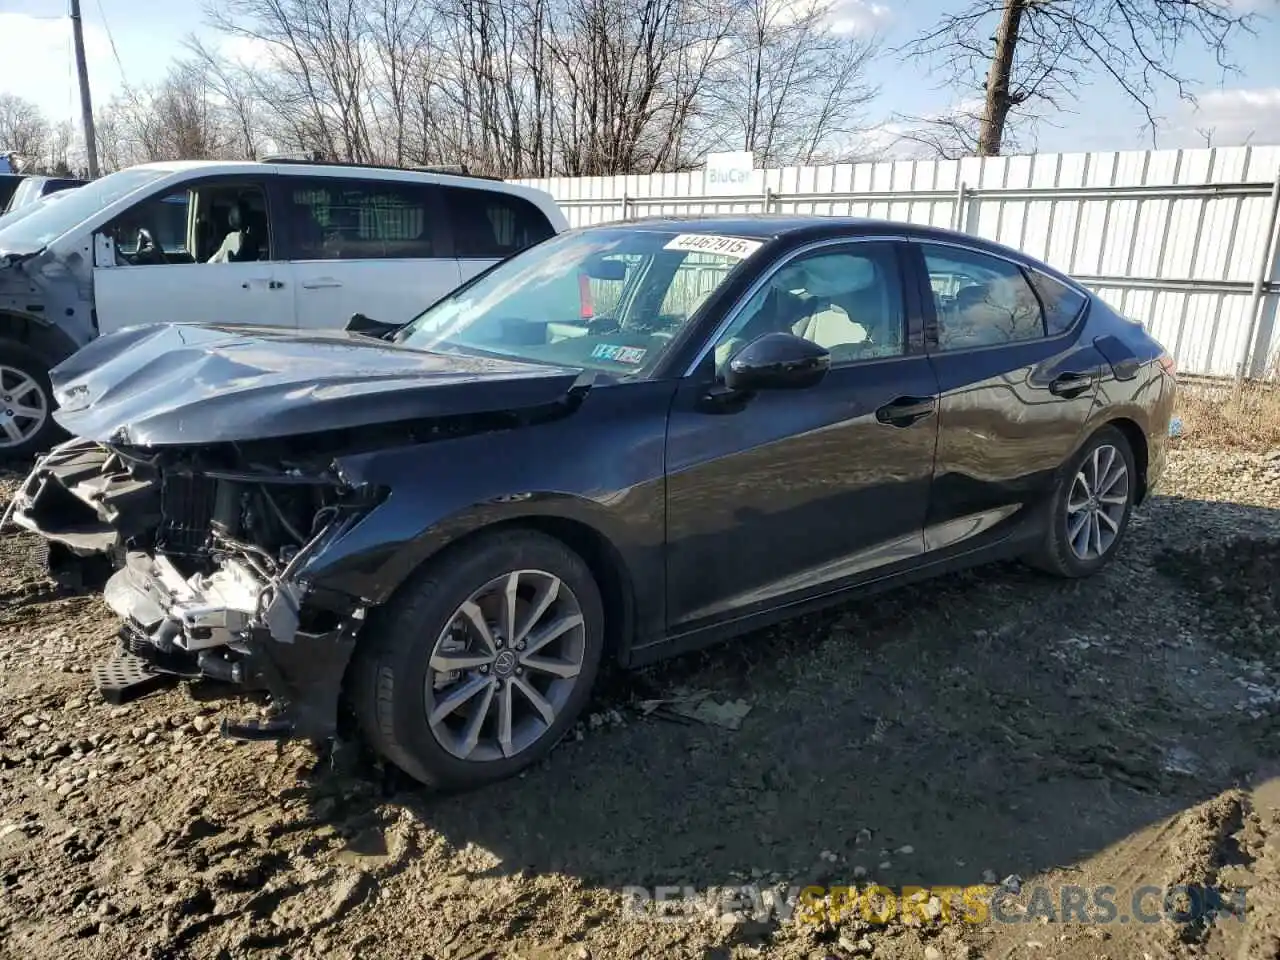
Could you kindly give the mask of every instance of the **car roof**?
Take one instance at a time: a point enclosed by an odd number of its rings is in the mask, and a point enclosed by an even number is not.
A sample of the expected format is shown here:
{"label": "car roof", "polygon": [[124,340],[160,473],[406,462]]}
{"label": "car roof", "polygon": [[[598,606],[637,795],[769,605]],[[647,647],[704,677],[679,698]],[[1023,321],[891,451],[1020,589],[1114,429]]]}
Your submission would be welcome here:
{"label": "car roof", "polygon": [[626,227],[637,229],[740,237],[765,241],[785,238],[799,242],[808,239],[824,239],[843,235],[899,237],[956,244],[1034,266],[1050,275],[1078,286],[1075,280],[1039,260],[1017,249],[956,230],[884,219],[806,214],[712,214],[702,215],[645,217],[599,224],[580,229],[590,230]]}
{"label": "car roof", "polygon": [[281,176],[318,176],[362,180],[374,180],[419,183],[423,182],[503,193],[530,201],[544,213],[558,232],[567,228],[568,223],[551,194],[535,187],[485,177],[428,170],[387,166],[263,159],[232,161],[204,160],[159,161],[136,165],[126,169],[153,169],[167,174],[260,175],[265,171]]}

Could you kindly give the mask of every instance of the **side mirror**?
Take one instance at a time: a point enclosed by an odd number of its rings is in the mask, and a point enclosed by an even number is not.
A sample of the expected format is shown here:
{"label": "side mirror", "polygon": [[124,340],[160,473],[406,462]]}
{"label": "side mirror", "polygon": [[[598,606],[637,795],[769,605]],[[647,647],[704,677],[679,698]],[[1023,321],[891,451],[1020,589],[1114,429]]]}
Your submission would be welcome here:
{"label": "side mirror", "polygon": [[346,331],[366,335],[374,338],[385,339],[400,328],[399,326],[374,320],[361,313],[354,313],[343,329]]}
{"label": "side mirror", "polygon": [[730,359],[725,375],[725,387],[737,392],[779,389],[804,389],[818,384],[830,368],[830,355],[828,351],[809,340],[787,333],[768,333],[750,342]]}

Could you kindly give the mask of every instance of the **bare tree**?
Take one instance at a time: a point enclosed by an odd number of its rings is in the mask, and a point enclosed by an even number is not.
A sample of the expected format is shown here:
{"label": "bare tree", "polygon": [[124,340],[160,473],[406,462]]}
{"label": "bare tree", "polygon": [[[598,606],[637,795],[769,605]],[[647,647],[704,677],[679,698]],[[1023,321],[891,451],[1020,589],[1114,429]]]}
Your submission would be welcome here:
{"label": "bare tree", "polygon": [[1232,69],[1227,53],[1230,43],[1241,31],[1251,31],[1254,15],[1233,7],[1229,0],[973,0],[960,11],[943,15],[933,28],[917,37],[903,49],[930,58],[952,84],[981,93],[983,100],[974,150],[980,155],[999,155],[1006,146],[1006,132],[1037,105],[1060,108],[1073,97],[1086,76],[1100,73],[1143,110],[1153,138],[1158,124],[1154,109],[1156,85],[1168,81],[1183,99],[1191,100],[1193,80],[1173,68],[1175,49],[1194,43],[1212,52],[1222,70]]}
{"label": "bare tree", "polygon": [[24,168],[41,163],[47,150],[50,133],[50,125],[36,104],[12,94],[0,93],[0,149],[15,156]]}
{"label": "bare tree", "polygon": [[361,0],[230,0],[208,8],[210,23],[225,34],[254,42],[267,51],[267,70],[257,92],[280,126],[281,138],[291,147],[317,153],[329,159],[360,162],[373,159],[366,115],[370,74],[368,18]]}
{"label": "bare tree", "polygon": [[828,0],[741,0],[728,37],[710,97],[724,142],[755,153],[764,165],[810,162],[833,138],[850,136],[856,128],[862,110],[878,93],[863,82],[866,66],[876,52],[875,41],[836,32],[833,26],[833,4]]}
{"label": "bare tree", "polygon": [[258,156],[267,138],[261,100],[253,79],[254,71],[248,65],[228,59],[192,36],[185,42],[191,58],[187,62],[188,68],[200,72],[204,83],[217,99],[229,134],[233,138],[232,152],[241,159],[253,159]]}
{"label": "bare tree", "polygon": [[[890,124],[897,129],[894,138],[896,146],[911,148],[928,158],[955,159],[980,155],[979,147],[984,105],[980,102],[972,106],[961,104],[950,110],[929,116],[895,115]],[[1035,148],[1037,126],[1044,121],[1030,116],[1016,126],[1006,126],[1002,140],[1002,151],[1017,152]]]}

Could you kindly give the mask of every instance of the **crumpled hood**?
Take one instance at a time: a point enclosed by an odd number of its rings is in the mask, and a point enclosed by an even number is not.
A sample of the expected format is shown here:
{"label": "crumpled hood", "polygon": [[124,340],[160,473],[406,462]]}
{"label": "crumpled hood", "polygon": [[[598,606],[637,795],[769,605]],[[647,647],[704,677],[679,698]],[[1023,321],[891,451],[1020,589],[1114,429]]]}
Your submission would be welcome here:
{"label": "crumpled hood", "polygon": [[51,377],[58,408],[54,419],[72,434],[100,441],[146,446],[256,440],[415,419],[542,406],[564,399],[584,371],[516,361],[420,351],[344,331],[306,331],[197,324],[165,324],[129,328],[98,338],[53,369]]}

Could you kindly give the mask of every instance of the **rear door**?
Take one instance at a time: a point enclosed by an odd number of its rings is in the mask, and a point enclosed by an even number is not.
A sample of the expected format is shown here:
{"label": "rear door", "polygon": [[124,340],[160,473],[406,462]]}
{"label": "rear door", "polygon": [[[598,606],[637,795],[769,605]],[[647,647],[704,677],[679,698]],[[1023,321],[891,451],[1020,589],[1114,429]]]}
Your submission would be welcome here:
{"label": "rear door", "polygon": [[546,217],[534,204],[522,197],[483,188],[450,185],[442,187],[446,200],[455,252],[461,278],[467,280],[499,261],[554,235],[555,230]]}
{"label": "rear door", "polygon": [[[293,327],[294,321],[293,296],[288,284],[288,266],[279,262],[279,241],[267,228],[269,174],[258,177],[227,177],[164,190],[139,202],[97,231],[95,242],[94,299],[99,331],[105,333],[139,323],[174,322],[205,322]],[[206,262],[230,228],[225,211],[238,202],[251,219],[246,229],[258,231],[257,259],[235,262]],[[150,235],[160,251],[147,253],[144,237]]]}
{"label": "rear door", "polygon": [[1075,451],[1095,396],[1102,357],[1091,344],[1076,343],[1085,300],[1079,293],[1012,260],[962,244],[913,242],[911,246],[920,274],[929,282],[923,298],[932,315],[926,334],[927,350],[940,387],[939,435],[934,482],[926,525],[926,548],[943,549],[988,533],[1051,490],[1057,470]]}
{"label": "rear door", "polygon": [[297,326],[303,329],[341,329],[357,311],[381,322],[405,323],[459,283],[459,268],[453,256],[437,185],[424,180],[393,180],[352,177],[316,177],[285,174],[279,178],[279,204],[294,286]]}

